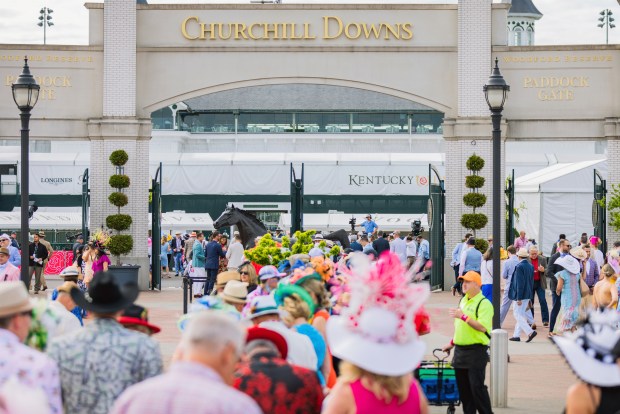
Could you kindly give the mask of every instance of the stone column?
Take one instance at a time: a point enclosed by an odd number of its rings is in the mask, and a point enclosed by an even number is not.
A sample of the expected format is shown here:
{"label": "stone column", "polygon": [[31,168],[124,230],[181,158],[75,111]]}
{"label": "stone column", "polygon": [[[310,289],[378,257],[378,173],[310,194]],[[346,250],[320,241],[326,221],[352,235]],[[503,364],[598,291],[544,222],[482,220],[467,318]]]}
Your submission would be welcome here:
{"label": "stone column", "polygon": [[[607,140],[607,166],[608,170],[607,179],[607,184],[608,196],[609,198],[613,183],[616,185],[620,184],[620,118],[607,118],[605,124],[605,136]],[[613,229],[609,224],[611,218],[608,211],[607,214],[607,245],[609,250],[613,246],[613,242],[620,241],[620,232]]]}
{"label": "stone column", "polygon": [[[449,258],[454,247],[468,230],[462,227],[460,223],[462,214],[473,211],[463,204],[463,195],[469,191],[465,186],[465,176],[470,174],[465,165],[466,160],[474,153],[485,159],[485,167],[480,173],[486,180],[481,192],[487,195],[487,202],[483,208],[476,210],[487,215],[488,219],[487,226],[477,232],[477,237],[484,238],[492,235],[493,218],[492,213],[492,143],[491,138],[492,128],[489,109],[484,96],[483,87],[491,72],[492,20],[491,16],[492,0],[460,0],[458,7],[458,98],[457,118],[445,119],[444,124],[446,179],[446,254]],[[446,281],[453,281],[453,270],[447,265]],[[503,206],[501,219],[503,229],[505,225]],[[502,172],[504,161],[504,146],[502,142]],[[502,138],[505,139],[506,129],[504,124]],[[449,289],[451,284],[445,282],[445,288]],[[504,245],[504,241],[500,239],[499,244]]]}
{"label": "stone column", "polygon": [[89,137],[91,141],[91,154],[90,181],[91,191],[90,226],[92,233],[105,227],[105,217],[116,212],[116,208],[108,202],[108,196],[113,190],[108,183],[109,178],[115,171],[108,158],[113,150],[122,149],[128,153],[129,160],[125,167],[125,173],[129,176],[131,183],[126,192],[130,202],[121,211],[132,216],[133,223],[128,232],[134,237],[134,250],[126,257],[121,258],[121,262],[140,265],[139,287],[143,290],[148,289],[149,281],[149,262],[147,254],[149,175],[149,142],[151,134],[151,120],[136,118],[136,0],[104,0],[104,56],[103,109],[102,118],[89,120]]}

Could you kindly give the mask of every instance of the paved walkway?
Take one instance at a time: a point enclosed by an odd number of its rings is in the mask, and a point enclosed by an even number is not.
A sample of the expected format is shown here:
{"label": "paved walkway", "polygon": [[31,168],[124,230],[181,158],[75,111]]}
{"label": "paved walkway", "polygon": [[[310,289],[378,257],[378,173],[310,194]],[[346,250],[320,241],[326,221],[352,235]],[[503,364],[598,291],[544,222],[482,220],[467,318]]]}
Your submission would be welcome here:
{"label": "paved walkway", "polygon": [[[495,410],[496,413],[558,413],[563,410],[566,391],[576,379],[554,346],[547,338],[547,328],[543,328],[540,319],[540,313],[537,309],[538,336],[530,343],[509,342],[509,353],[511,360],[508,370],[509,398],[509,408]],[[176,324],[182,313],[182,292],[180,278],[164,279],[162,291],[141,292],[137,302],[149,309],[150,320],[161,327],[162,331],[153,337],[161,344],[161,349],[165,364],[168,365],[180,337]],[[449,292],[437,292],[432,294],[426,306],[431,316],[432,333],[423,337],[427,345],[427,359],[432,358],[431,353],[434,348],[440,348],[451,340],[453,329],[453,321],[448,314],[448,309],[458,304],[458,298],[453,297]],[[514,326],[513,313],[509,312],[504,328],[508,330],[511,337]],[[433,407],[430,413],[446,413],[446,407]],[[59,284],[59,280],[48,277],[49,285],[52,289]]]}

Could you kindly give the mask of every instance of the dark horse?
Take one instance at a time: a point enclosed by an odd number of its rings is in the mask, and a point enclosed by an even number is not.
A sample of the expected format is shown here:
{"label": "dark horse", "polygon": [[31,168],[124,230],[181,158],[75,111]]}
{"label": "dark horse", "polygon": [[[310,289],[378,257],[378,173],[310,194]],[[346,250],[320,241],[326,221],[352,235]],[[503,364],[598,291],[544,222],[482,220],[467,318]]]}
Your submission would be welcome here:
{"label": "dark horse", "polygon": [[323,236],[324,238],[325,239],[330,240],[335,242],[339,242],[343,249],[350,248],[350,244],[347,231],[343,229],[341,229]]}
{"label": "dark horse", "polygon": [[244,210],[232,206],[227,208],[214,223],[214,227],[218,229],[235,225],[238,229],[242,240],[242,244],[246,250],[254,247],[256,237],[265,235],[268,231],[261,221],[257,219],[254,215]]}

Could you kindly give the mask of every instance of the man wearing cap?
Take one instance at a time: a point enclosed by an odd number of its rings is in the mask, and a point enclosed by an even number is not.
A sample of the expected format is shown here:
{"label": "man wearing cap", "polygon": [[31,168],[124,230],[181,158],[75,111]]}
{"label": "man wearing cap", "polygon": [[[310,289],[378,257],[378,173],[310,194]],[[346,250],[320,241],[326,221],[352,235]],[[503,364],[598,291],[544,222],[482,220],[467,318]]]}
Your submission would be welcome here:
{"label": "man wearing cap", "polygon": [[254,326],[258,326],[278,332],[285,338],[288,345],[288,355],[286,359],[292,364],[315,371],[317,367],[317,357],[312,343],[308,337],[288,328],[281,320],[280,313],[277,304],[273,295],[255,297],[251,302],[247,318]]}
{"label": "man wearing cap", "polygon": [[50,407],[50,412],[55,414],[63,412],[58,367],[56,363],[46,355],[23,344],[30,330],[32,306],[27,290],[21,281],[0,283],[0,386],[12,378],[29,387],[41,389],[45,394]]}
{"label": "man wearing cap", "polygon": [[[230,316],[220,311],[201,311],[194,314],[189,318],[170,368],[167,373],[135,385],[126,390],[115,403],[109,414],[177,414],[198,413],[221,414],[258,414],[262,412],[254,400],[231,386],[234,380],[235,368],[242,353],[246,335],[245,329]],[[278,398],[275,393],[268,398]]]}
{"label": "man wearing cap", "polygon": [[368,235],[374,234],[379,231],[378,230],[379,228],[375,221],[372,220],[372,216],[368,213],[365,218],[367,219],[363,222],[356,225],[358,226],[362,226],[365,234]]}
{"label": "man wearing cap", "polygon": [[133,304],[129,307],[128,307],[118,319],[118,322],[128,329],[143,333],[149,336],[151,336],[161,331],[161,328],[153,324],[149,323],[148,310],[140,305]]}
{"label": "man wearing cap", "polygon": [[485,371],[488,358],[487,351],[492,327],[493,307],[490,301],[484,297],[481,291],[482,281],[480,273],[469,271],[459,278],[464,295],[459,304],[459,308],[449,310],[449,314],[455,319],[454,323],[455,327],[454,337],[449,344],[443,347],[443,351],[449,354],[451,350],[455,348],[452,365],[455,369],[457,385],[464,413],[492,413],[490,398],[485,383]]}
{"label": "man wearing cap", "polygon": [[34,272],[35,278],[34,294],[38,294],[39,289],[46,290],[47,288],[43,273],[45,260],[48,258],[48,251],[44,245],[40,241],[39,234],[34,234],[33,239],[33,243],[30,243],[29,248],[29,265],[27,286],[29,290],[32,276]]}
{"label": "man wearing cap", "polygon": [[509,291],[509,299],[513,301],[513,312],[516,322],[513,337],[508,340],[519,342],[521,330],[528,336],[526,342],[530,342],[537,334],[527,322],[527,307],[533,299],[534,289],[534,267],[528,261],[529,254],[525,248],[520,248],[517,252],[517,256],[519,260],[511,280]]}
{"label": "man wearing cap", "polygon": [[174,238],[171,241],[171,248],[173,253],[174,261],[175,272],[175,276],[179,276],[179,273],[182,273],[183,269],[182,259],[185,245],[185,241],[181,236],[181,232],[177,231]]}
{"label": "man wearing cap", "polygon": [[10,237],[11,235],[11,245],[16,248],[19,249],[20,247],[19,243],[17,240],[17,233],[14,231],[12,231]]}
{"label": "man wearing cap", "polygon": [[10,254],[8,249],[4,247],[0,247],[0,282],[16,281],[20,281],[20,270],[16,266],[12,265],[9,261]]}
{"label": "man wearing cap", "polygon": [[253,291],[248,294],[247,298],[247,302],[242,312],[242,316],[248,316],[250,309],[250,305],[255,297],[265,296],[270,294],[277,289],[280,279],[287,274],[280,272],[274,265],[268,265],[261,268],[258,275],[259,277],[259,286]]}
{"label": "man wearing cap", "polygon": [[39,231],[38,233],[40,241],[41,244],[44,245],[48,252],[48,256],[47,257],[44,261],[44,267],[46,266],[49,260],[54,252],[54,250],[50,242],[45,239],[45,235],[46,236],[44,231]]}
{"label": "man wearing cap", "polygon": [[79,306],[87,310],[94,320],[78,332],[53,339],[49,344],[47,352],[59,365],[65,412],[72,413],[107,414],[118,396],[130,386],[161,373],[162,369],[162,362],[158,344],[146,335],[125,329],[117,320],[125,309],[135,301],[139,293],[137,285],[133,283],[121,284],[111,272],[100,272],[91,282],[86,296],[77,287],[70,291],[71,298]]}
{"label": "man wearing cap", "polygon": [[[292,365],[286,361],[288,350],[287,340],[279,333],[262,327],[255,326],[248,329],[248,333],[242,361],[237,367],[233,386],[253,398],[258,404],[264,413],[318,413],[322,411],[323,393],[315,371]],[[285,389],[284,393],[279,391]]]}
{"label": "man wearing cap", "polygon": [[11,244],[11,240],[8,234],[2,234],[0,237],[0,248],[5,248],[8,250],[9,254],[8,262],[14,266],[18,268],[21,264],[21,256],[18,248],[13,247]]}

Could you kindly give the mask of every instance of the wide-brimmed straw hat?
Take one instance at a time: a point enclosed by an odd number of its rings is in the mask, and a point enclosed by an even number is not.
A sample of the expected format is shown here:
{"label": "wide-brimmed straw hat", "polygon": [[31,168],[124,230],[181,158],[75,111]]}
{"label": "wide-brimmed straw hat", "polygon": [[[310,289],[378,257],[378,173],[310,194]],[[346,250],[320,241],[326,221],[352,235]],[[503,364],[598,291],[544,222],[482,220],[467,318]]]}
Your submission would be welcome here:
{"label": "wide-brimmed straw hat", "polygon": [[161,328],[155,325],[149,323],[148,314],[148,310],[141,306],[134,304],[129,307],[123,312],[122,316],[119,317],[118,322],[124,325],[138,325],[147,327],[153,334],[155,334],[161,331]]}
{"label": "wide-brimmed straw hat", "polygon": [[570,273],[574,274],[578,274],[580,271],[580,267],[579,263],[576,258],[570,255],[566,255],[558,258],[555,262],[555,264],[561,266]]}
{"label": "wide-brimmed straw hat", "polygon": [[528,251],[524,248],[520,248],[517,252],[516,255],[521,258],[525,258],[529,257],[529,255]]}
{"label": "wide-brimmed straw hat", "polygon": [[121,284],[117,278],[111,271],[107,272],[98,272],[95,274],[87,292],[85,293],[78,289],[71,289],[71,296],[76,305],[90,311],[98,313],[107,314],[114,313],[126,309],[135,301],[139,294],[138,284],[132,283]]}
{"label": "wide-brimmed straw hat", "polygon": [[247,289],[248,283],[235,280],[230,280],[225,286],[223,291],[218,295],[224,300],[231,303],[244,304],[246,303],[246,298],[248,293]]}
{"label": "wide-brimmed straw hat", "polygon": [[566,333],[562,336],[553,336],[552,340],[558,348],[577,377],[584,382],[599,387],[620,387],[620,368],[616,362],[620,356],[620,332],[616,328],[619,320],[617,312],[613,311],[599,312],[590,313],[583,326],[573,333]]}
{"label": "wide-brimmed straw hat", "polygon": [[32,310],[33,306],[25,286],[23,282],[19,281],[10,281],[1,283],[0,284],[0,318],[14,315]]}
{"label": "wide-brimmed straw hat", "polygon": [[587,258],[587,254],[580,245],[576,247],[571,249],[570,251],[570,255],[580,261],[584,260]]}
{"label": "wide-brimmed straw hat", "polygon": [[351,259],[354,263],[349,278],[351,289],[350,306],[343,311],[342,315],[330,317],[327,323],[327,339],[332,354],[365,370],[378,375],[399,376],[411,373],[419,364],[423,357],[426,347],[416,333],[414,320],[416,311],[430,295],[429,285],[417,284],[409,284],[406,269],[401,265],[399,257],[392,253],[383,254],[373,268],[366,255],[356,255]]}

